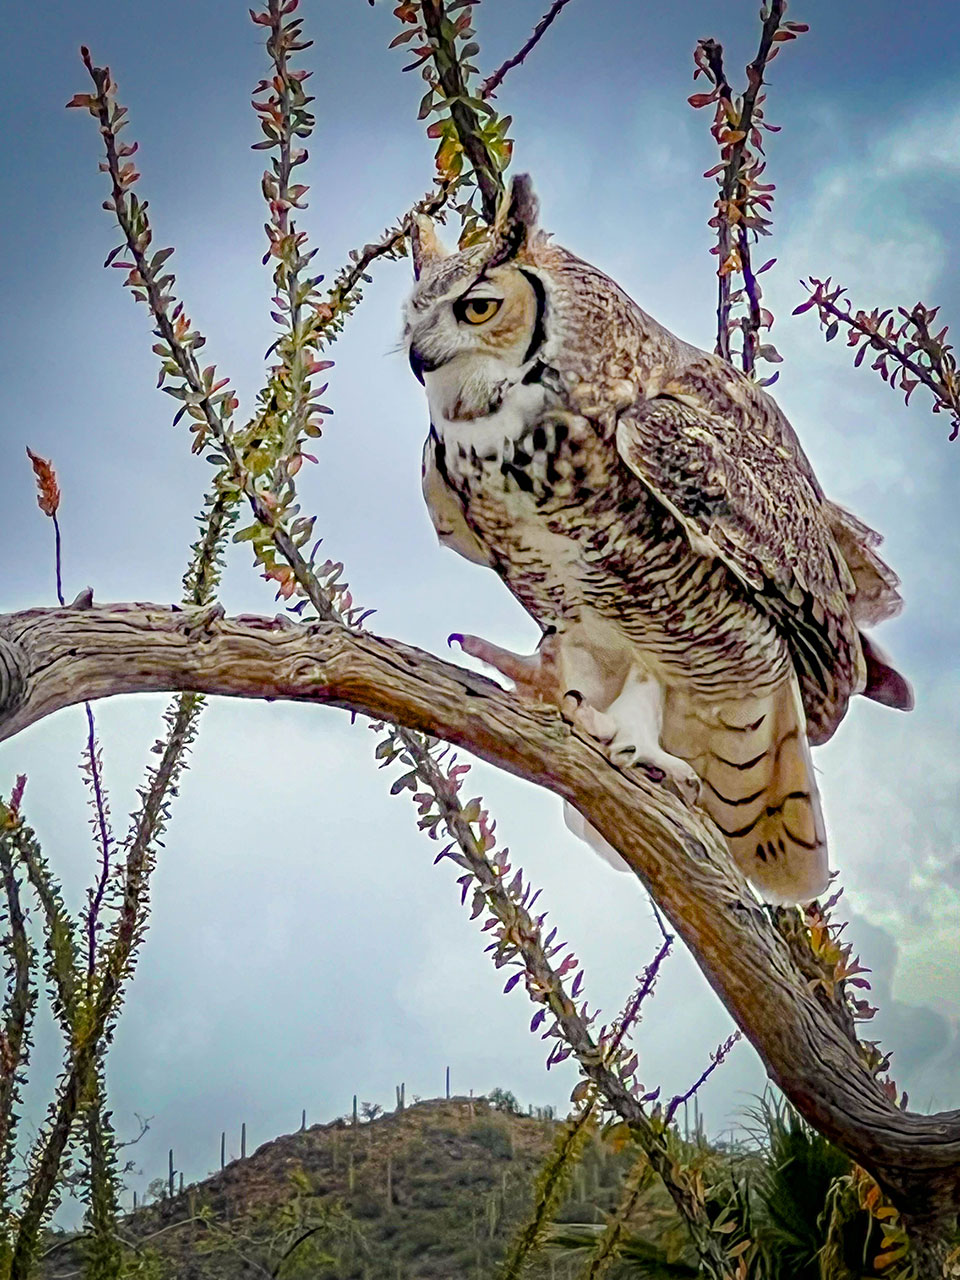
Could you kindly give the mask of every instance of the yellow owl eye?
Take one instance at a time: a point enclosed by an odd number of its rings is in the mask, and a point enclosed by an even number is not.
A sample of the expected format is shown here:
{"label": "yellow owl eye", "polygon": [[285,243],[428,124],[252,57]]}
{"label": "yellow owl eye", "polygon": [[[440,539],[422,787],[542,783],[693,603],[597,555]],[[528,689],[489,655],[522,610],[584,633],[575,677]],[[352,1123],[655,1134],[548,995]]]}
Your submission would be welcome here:
{"label": "yellow owl eye", "polygon": [[502,299],[486,298],[469,298],[458,302],[455,307],[455,312],[459,320],[476,325],[484,323],[493,317],[499,310],[502,304]]}

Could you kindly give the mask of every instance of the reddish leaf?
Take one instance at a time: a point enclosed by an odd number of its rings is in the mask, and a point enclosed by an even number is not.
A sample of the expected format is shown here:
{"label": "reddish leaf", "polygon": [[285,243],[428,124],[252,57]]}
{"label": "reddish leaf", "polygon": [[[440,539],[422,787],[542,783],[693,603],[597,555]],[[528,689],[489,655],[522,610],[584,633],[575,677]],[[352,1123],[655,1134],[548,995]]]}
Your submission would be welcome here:
{"label": "reddish leaf", "polygon": [[26,452],[32,464],[37,481],[38,493],[38,505],[43,513],[51,517],[55,516],[60,502],[60,492],[55,472],[51,462],[35,454],[27,447]]}
{"label": "reddish leaf", "polygon": [[11,795],[10,801],[8,807],[10,813],[15,816],[19,815],[19,810],[27,781],[27,775],[21,774],[17,776]]}

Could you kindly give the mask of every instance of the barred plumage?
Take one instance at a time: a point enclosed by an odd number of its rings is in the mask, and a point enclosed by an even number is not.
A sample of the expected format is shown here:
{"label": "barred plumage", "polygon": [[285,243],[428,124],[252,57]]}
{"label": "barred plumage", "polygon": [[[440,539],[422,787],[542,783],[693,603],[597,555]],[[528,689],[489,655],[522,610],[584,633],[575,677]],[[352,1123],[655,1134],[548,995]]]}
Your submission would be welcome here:
{"label": "barred plumage", "polygon": [[618,765],[654,769],[711,813],[742,868],[770,900],[806,900],[827,884],[826,841],[808,745],[829,738],[857,691],[902,708],[912,704],[909,687],[858,627],[891,616],[900,607],[897,579],[875,553],[877,535],[825,498],[788,422],[768,395],[725,362],[683,342],[646,315],[604,274],[551,242],[536,226],[536,203],[527,179],[516,179],[491,234],[477,246],[446,256],[427,222],[419,225],[413,246],[417,284],[406,314],[411,367],[427,388],[432,422],[424,452],[424,493],[442,542],[498,573],[545,632],[538,656],[525,659],[468,636],[463,648],[492,663],[528,692],[553,699],[606,746]]}

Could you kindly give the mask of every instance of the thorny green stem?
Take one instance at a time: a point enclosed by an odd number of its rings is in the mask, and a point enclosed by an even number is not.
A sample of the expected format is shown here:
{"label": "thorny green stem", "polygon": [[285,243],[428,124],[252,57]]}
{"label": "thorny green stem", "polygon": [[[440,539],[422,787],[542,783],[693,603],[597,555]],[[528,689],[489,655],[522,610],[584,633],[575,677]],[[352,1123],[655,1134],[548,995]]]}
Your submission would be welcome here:
{"label": "thorny green stem", "polygon": [[512,68],[523,63],[525,59],[559,15],[569,0],[554,0],[553,4],[536,25],[530,37],[516,54],[507,59],[494,73],[483,82],[479,96],[484,99],[491,97]]}
{"label": "thorny green stem", "polygon": [[[731,223],[724,211],[735,198],[744,151],[748,144],[756,101],[763,83],[763,76],[777,32],[786,8],[786,0],[770,0],[769,10],[764,19],[757,56],[748,66],[748,86],[744,93],[736,128],[745,135],[734,143],[725,167],[720,192],[721,205],[718,232],[720,266],[728,259],[732,246]],[[731,361],[730,331],[731,293],[729,273],[720,273],[718,281],[717,331],[717,354]],[[752,372],[760,319],[755,282],[751,272],[753,292],[748,288],[751,311],[751,329],[755,320],[756,328],[751,335],[744,333],[744,373]],[[719,46],[714,45],[716,62],[716,82],[722,97],[732,101],[732,91],[723,72]],[[741,223],[739,235],[742,262],[749,264],[749,248],[745,229]]]}
{"label": "thorny green stem", "polygon": [[84,704],[88,727],[87,753],[89,765],[90,784],[93,793],[97,843],[100,857],[100,873],[93,893],[90,898],[86,915],[87,943],[87,995],[89,1000],[92,994],[96,964],[96,952],[99,915],[110,874],[110,851],[111,839],[107,823],[106,806],[93,710],[89,702]]}
{"label": "thorny green stem", "polygon": [[[293,170],[291,117],[292,105],[287,47],[284,38],[283,0],[269,0],[268,7],[271,20],[271,33],[267,43],[267,49],[273,60],[281,86],[278,91],[282,124],[280,131],[277,178],[281,195],[285,195],[289,189]],[[290,454],[300,434],[306,409],[302,348],[296,343],[290,369],[290,379],[293,393],[283,452],[285,456]],[[301,319],[300,280],[300,253],[296,250],[294,265],[283,270],[284,289],[288,306],[289,327],[293,336],[299,332]],[[284,200],[280,200],[276,215],[276,225],[284,238],[294,235],[294,226],[290,217],[290,205]]]}
{"label": "thorny green stem", "polygon": [[54,1012],[65,1039],[69,1041],[77,1008],[79,970],[77,960],[74,922],[68,914],[56,885],[36,842],[21,826],[16,832],[16,850],[18,858],[24,867],[32,890],[43,912],[48,954],[46,969],[47,977],[56,993]]}
{"label": "thorny green stem", "polygon": [[[576,1138],[582,1128],[593,1115],[597,1106],[597,1090],[592,1090],[576,1120],[565,1130],[563,1147],[551,1157],[546,1167],[548,1175],[546,1184],[541,1186],[533,1215],[517,1235],[499,1280],[516,1280],[522,1273],[524,1261],[539,1243],[546,1217],[553,1212],[555,1189],[579,1158]],[[643,1003],[651,994],[661,966],[671,950],[674,938],[664,929],[662,919],[658,918],[664,942],[641,976],[638,984],[616,1022],[606,1050],[609,1055],[615,1052],[632,1029]],[[653,1174],[645,1152],[640,1161]]]}
{"label": "thorny green stem", "polygon": [[328,621],[338,620],[329,602],[319,589],[307,563],[287,532],[275,522],[273,512],[257,490],[243,464],[231,434],[223,425],[210,404],[195,357],[178,339],[158,287],[157,279],[140,244],[130,217],[125,191],[120,181],[120,166],[115,133],[110,120],[108,100],[105,91],[107,72],[94,67],[87,54],[84,61],[97,89],[97,111],[106,153],[116,217],[143,283],[154,320],[182,375],[197,399],[206,426],[228,459],[231,475],[241,487],[257,520],[270,529],[274,542],[292,568],[299,583],[322,619]]}
{"label": "thorny green stem", "polygon": [[143,906],[150,865],[150,846],[163,827],[166,795],[181,771],[183,755],[192,737],[193,695],[183,695],[190,707],[181,709],[170,733],[160,764],[146,792],[126,861],[123,901],[113,937],[104,957],[102,975],[83,1035],[77,1037],[70,1066],[61,1085],[54,1116],[41,1151],[33,1169],[20,1217],[9,1280],[28,1280],[36,1253],[37,1243],[58,1178],[63,1156],[79,1112],[92,1101],[91,1090],[95,1083],[97,1061],[109,1039],[109,1025],[116,1008],[124,979],[129,975],[134,951],[144,929]]}
{"label": "thorny green stem", "polygon": [[122,1265],[122,1251],[117,1229],[118,1190],[117,1185],[114,1136],[107,1111],[102,1073],[95,1068],[90,1100],[85,1115],[89,1185],[87,1220],[87,1275],[98,1280],[120,1280]]}
{"label": "thorny green stem", "polygon": [[453,47],[444,30],[444,24],[450,25],[445,13],[443,0],[422,0],[422,11],[424,27],[434,52],[434,60],[438,77],[446,98],[450,100],[450,113],[463,149],[473,168],[480,193],[483,218],[488,224],[493,222],[502,190],[501,180],[490,164],[490,158],[481,138],[481,125],[475,109],[465,101],[467,94],[462,72]]}
{"label": "thorny green stem", "polygon": [[520,1280],[529,1257],[538,1248],[549,1219],[555,1213],[572,1165],[576,1163],[584,1129],[593,1118],[596,1110],[596,1094],[583,1105],[577,1117],[564,1127],[560,1145],[549,1158],[545,1171],[546,1176],[542,1182],[538,1181],[538,1194],[533,1214],[516,1237],[498,1275],[498,1280]]}
{"label": "thorny green stem", "polygon": [[816,305],[821,314],[827,314],[850,329],[867,337],[874,350],[883,351],[908,371],[931,391],[937,402],[943,404],[953,415],[954,423],[950,438],[955,440],[960,433],[960,393],[954,388],[935,378],[931,372],[902,350],[879,330],[875,331],[861,322],[849,310],[845,311],[827,298],[817,295],[817,291],[813,290]]}
{"label": "thorny green stem", "polygon": [[539,941],[536,924],[526,909],[513,902],[480,846],[462,812],[453,785],[427,753],[417,769],[439,802],[446,827],[456,840],[495,915],[511,931],[525,964],[526,973],[555,1017],[582,1070],[611,1108],[629,1125],[632,1133],[662,1180],[687,1225],[705,1266],[713,1267],[718,1278],[724,1274],[725,1256],[712,1234],[705,1208],[677,1178],[662,1134],[658,1132],[640,1102],[606,1064],[605,1055],[591,1035],[585,1021],[568,995]]}
{"label": "thorny green stem", "polygon": [[32,978],[35,953],[27,932],[14,861],[16,831],[0,828],[0,868],[5,896],[8,934],[5,945],[13,975],[12,987],[6,998],[0,1052],[0,1205],[6,1204],[10,1168],[14,1154],[14,1109],[18,1096],[18,1073],[25,1062],[28,1031],[36,999]]}
{"label": "thorny green stem", "polygon": [[598,1280],[616,1259],[625,1228],[654,1175],[648,1158],[645,1153],[638,1158],[625,1178],[623,1195],[618,1206],[609,1219],[605,1232],[597,1243],[592,1256],[582,1274],[582,1280]]}

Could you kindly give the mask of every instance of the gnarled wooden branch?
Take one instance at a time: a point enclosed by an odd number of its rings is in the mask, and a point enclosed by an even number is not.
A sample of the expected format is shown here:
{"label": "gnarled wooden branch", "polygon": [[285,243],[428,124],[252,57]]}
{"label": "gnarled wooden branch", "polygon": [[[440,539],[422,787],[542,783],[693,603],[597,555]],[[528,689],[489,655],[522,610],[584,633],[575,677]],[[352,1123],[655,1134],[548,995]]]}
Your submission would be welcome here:
{"label": "gnarled wooden branch", "polygon": [[625,857],[689,947],[727,1009],[761,1055],[773,1079],[807,1118],[877,1178],[899,1208],[934,1220],[956,1213],[960,1198],[960,1111],[927,1116],[898,1110],[859,1058],[847,1023],[799,969],[788,942],[754,898],[710,821],[650,780],[629,778],[610,765],[594,744],[574,730],[550,708],[523,701],[488,680],[404,644],[326,622],[302,625],[285,618],[224,617],[220,608],[183,609],[147,604],[120,604],[76,609],[38,609],[0,617],[0,740],[11,736],[63,706],[125,693],[174,690],[271,700],[277,698],[334,705],[436,735],[569,800]]}

